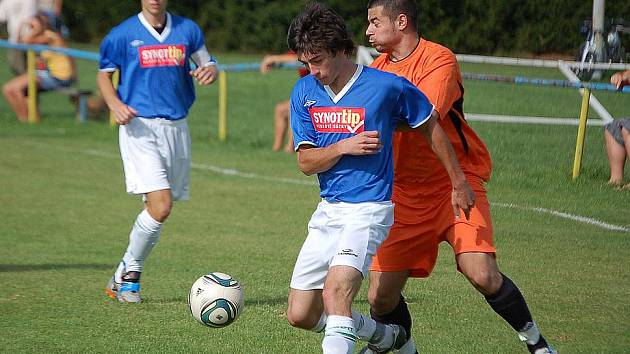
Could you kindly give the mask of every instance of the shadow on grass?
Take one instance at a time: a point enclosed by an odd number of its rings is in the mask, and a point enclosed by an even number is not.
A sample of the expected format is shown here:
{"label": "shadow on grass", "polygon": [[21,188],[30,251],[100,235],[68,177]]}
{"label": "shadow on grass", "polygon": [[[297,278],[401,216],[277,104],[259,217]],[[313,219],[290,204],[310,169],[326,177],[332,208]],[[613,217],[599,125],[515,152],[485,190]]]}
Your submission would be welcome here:
{"label": "shadow on grass", "polygon": [[[246,296],[245,302],[245,306],[248,307],[273,306],[281,305],[286,306],[287,302],[287,297],[274,298],[260,299],[261,298],[248,299]],[[178,297],[176,298],[149,299],[143,299],[143,302],[149,304],[167,304],[178,303],[187,304],[187,297]],[[355,299],[354,304],[367,304],[367,299]]]}
{"label": "shadow on grass", "polygon": [[84,269],[97,270],[103,270],[112,269],[112,264],[102,264],[90,263],[78,264],[80,263],[70,264],[59,263],[57,264],[0,264],[0,273],[5,272],[18,272],[41,271],[56,270],[71,269],[86,270]]}

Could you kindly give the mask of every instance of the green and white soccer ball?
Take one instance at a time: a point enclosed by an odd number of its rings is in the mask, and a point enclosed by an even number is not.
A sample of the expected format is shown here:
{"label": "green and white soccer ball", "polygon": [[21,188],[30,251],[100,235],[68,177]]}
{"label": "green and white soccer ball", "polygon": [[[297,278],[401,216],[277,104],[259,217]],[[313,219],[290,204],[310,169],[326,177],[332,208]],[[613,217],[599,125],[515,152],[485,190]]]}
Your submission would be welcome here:
{"label": "green and white soccer ball", "polygon": [[240,283],[229,275],[217,272],[213,272],[202,276],[194,282],[190,290],[188,301],[189,307],[192,315],[196,320],[205,325],[210,327],[219,328],[227,326],[235,321],[238,317],[244,306],[244,294],[242,289]]}

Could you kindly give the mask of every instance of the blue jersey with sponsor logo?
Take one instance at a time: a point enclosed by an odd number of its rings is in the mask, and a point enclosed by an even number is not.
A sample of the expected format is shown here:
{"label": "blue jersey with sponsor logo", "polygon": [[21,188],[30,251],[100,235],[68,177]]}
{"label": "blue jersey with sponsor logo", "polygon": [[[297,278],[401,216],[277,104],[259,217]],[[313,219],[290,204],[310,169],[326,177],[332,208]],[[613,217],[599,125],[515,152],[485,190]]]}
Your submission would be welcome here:
{"label": "blue jersey with sponsor logo", "polygon": [[205,49],[203,33],[193,21],[179,16],[167,14],[166,26],[160,34],[152,27],[141,13],[128,19],[116,27],[105,37],[100,46],[100,71],[111,71],[119,68],[121,72],[118,94],[122,102],[138,111],[138,116],[148,118],[160,117],[175,120],[184,118],[195,99],[193,79],[189,74],[190,68],[189,57],[200,49]]}
{"label": "blue jersey with sponsor logo", "polygon": [[291,97],[291,124],[293,131],[295,149],[304,144],[316,147],[325,147],[365,131],[378,131],[383,148],[378,154],[361,156],[345,155],[331,168],[318,174],[322,198],[330,202],[346,202],[350,203],[388,201],[391,197],[393,181],[393,161],[392,134],[398,123],[404,123],[415,128],[427,121],[432,113],[433,107],[424,94],[408,81],[393,74],[358,65],[357,70],[346,86],[336,95],[329,87],[321,85],[314,76],[309,75],[299,80],[293,90]]}

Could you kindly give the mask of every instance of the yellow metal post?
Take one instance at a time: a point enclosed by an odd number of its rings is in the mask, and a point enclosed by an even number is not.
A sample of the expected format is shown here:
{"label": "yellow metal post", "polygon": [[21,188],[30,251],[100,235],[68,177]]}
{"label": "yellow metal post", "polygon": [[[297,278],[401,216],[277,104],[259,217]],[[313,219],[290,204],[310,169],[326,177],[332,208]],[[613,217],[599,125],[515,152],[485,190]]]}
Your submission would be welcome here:
{"label": "yellow metal post", "polygon": [[37,106],[37,93],[36,70],[36,58],[35,51],[31,50],[27,50],[27,65],[28,87],[27,93],[28,105],[28,122],[32,124],[39,123],[39,118]]}
{"label": "yellow metal post", "polygon": [[218,116],[218,136],[220,141],[225,141],[227,134],[227,76],[225,71],[219,71],[219,93]]}
{"label": "yellow metal post", "polygon": [[577,138],[573,168],[573,172],[572,177],[575,180],[579,175],[581,167],[582,158],[585,136],[586,127],[588,116],[589,104],[591,93],[589,89],[584,89],[584,93],[582,98],[582,102],[579,122]]}
{"label": "yellow metal post", "polygon": [[[115,70],[112,77],[112,83],[115,89],[117,89],[119,82],[120,76],[120,72],[119,70]],[[112,127],[116,126],[116,121],[114,115],[114,113],[110,111],[109,121],[110,127]]]}

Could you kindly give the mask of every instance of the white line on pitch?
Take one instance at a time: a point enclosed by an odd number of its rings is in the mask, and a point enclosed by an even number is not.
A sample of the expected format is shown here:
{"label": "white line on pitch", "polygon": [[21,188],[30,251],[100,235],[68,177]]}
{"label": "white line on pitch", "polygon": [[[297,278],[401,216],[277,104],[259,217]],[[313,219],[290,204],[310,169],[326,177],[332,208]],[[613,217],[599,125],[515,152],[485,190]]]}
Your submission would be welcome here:
{"label": "white line on pitch", "polygon": [[[626,232],[630,232],[630,227],[616,225],[604,222],[596,219],[540,207],[529,207],[521,206],[510,203],[492,202],[491,206],[519,209],[552,215],[557,217],[579,222],[605,229],[613,231]],[[234,176],[251,179],[265,180],[271,182],[277,182],[298,185],[303,185],[314,186],[318,184],[314,181],[296,179],[265,176],[252,173],[241,172],[235,169],[228,169],[206,164],[192,163],[191,168],[201,170],[209,171],[229,176]],[[78,150],[89,155],[113,158],[119,157],[120,155],[99,150],[88,149],[86,150]],[[24,142],[28,144],[48,149],[51,145],[39,143]],[[55,148],[69,152],[77,152],[77,150],[56,146]]]}
{"label": "white line on pitch", "polygon": [[[607,223],[602,221],[587,217],[539,207],[524,207],[509,203],[491,202],[491,206],[513,208],[537,212],[544,214],[549,214],[558,217],[591,225],[608,230],[624,232],[630,232],[630,228],[626,227]],[[233,169],[227,169],[216,166],[204,164],[192,163],[191,168],[201,170],[209,171],[230,176],[235,176],[244,178],[261,180],[299,185],[305,185],[314,186],[318,183],[311,181],[287,178],[273,177],[243,172]],[[103,152],[96,150],[89,150],[85,153],[100,156],[117,157],[118,155]]]}
{"label": "white line on pitch", "polygon": [[599,227],[608,230],[626,232],[630,232],[630,228],[628,227],[611,224],[592,218],[576,215],[571,214],[550,209],[539,207],[529,207],[519,206],[514,204],[508,203],[493,202],[491,205],[501,207],[521,209],[523,210],[539,212],[539,213],[548,214],[562,218],[587,224]]}
{"label": "white line on pitch", "polygon": [[[251,179],[255,179],[273,182],[278,182],[299,185],[317,185],[317,183],[311,180],[304,180],[279,177],[272,177],[251,173],[244,172],[234,169],[224,168],[212,165],[195,163],[191,163],[191,168],[199,170],[209,171],[229,176],[234,176]],[[86,153],[91,155],[109,157],[118,157],[119,155],[92,149],[86,151]]]}
{"label": "white line on pitch", "polygon": [[233,169],[227,169],[211,165],[192,163],[191,168],[210,171],[226,175],[232,176],[236,176],[244,178],[255,179],[263,180],[273,182],[279,182],[291,184],[304,185],[314,186],[318,184],[311,180],[303,180],[288,178],[276,177],[272,177],[250,173],[243,172]]}

